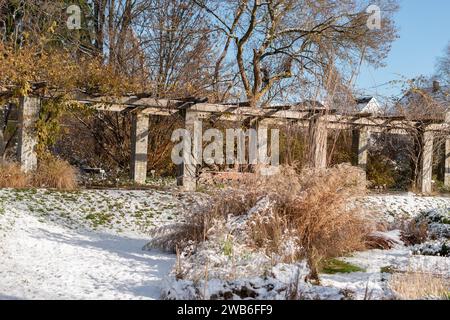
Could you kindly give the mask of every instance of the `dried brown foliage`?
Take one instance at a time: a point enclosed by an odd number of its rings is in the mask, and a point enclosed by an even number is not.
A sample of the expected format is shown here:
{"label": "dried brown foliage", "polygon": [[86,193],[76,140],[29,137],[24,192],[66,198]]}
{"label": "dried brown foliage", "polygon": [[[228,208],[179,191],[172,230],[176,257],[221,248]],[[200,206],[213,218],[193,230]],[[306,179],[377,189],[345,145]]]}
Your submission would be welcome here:
{"label": "dried brown foliage", "polygon": [[412,221],[405,223],[402,227],[402,240],[408,245],[415,245],[420,244],[424,242],[428,239],[428,224],[425,222],[418,222],[413,219]]}
{"label": "dried brown foliage", "polygon": [[397,240],[380,233],[372,233],[368,235],[365,237],[366,246],[371,249],[375,249],[388,250],[393,248],[394,246],[399,244]]}
{"label": "dried brown foliage", "polygon": [[440,276],[427,273],[415,272],[407,272],[405,273],[396,273],[392,275],[389,283],[390,287],[397,295],[399,299],[406,300],[436,299],[449,299],[448,294],[450,288],[450,284],[448,280]]}
{"label": "dried brown foliage", "polygon": [[[257,249],[264,249],[268,254],[286,257],[286,243],[294,241],[295,249],[289,253],[291,259],[306,258],[312,271],[312,277],[317,278],[317,268],[323,259],[342,255],[357,250],[365,248],[365,236],[373,230],[372,221],[356,205],[352,204],[352,198],[362,195],[365,189],[360,182],[360,173],[359,169],[345,165],[325,170],[304,170],[300,175],[289,167],[282,168],[279,174],[268,177],[255,175],[247,178],[233,187],[217,192],[207,204],[188,213],[187,222],[178,226],[177,230],[164,239],[163,242],[170,239],[170,247],[178,246],[182,248],[189,244],[200,242],[210,237],[215,230],[223,229],[223,225],[230,216],[242,216],[247,217],[243,232],[248,245]],[[249,214],[249,210],[255,207],[264,198],[270,204]]]}
{"label": "dried brown foliage", "polygon": [[20,167],[17,163],[12,163],[4,162],[0,164],[0,188],[24,188],[28,186],[30,182],[30,176],[22,172]]}
{"label": "dried brown foliage", "polygon": [[73,190],[77,188],[77,182],[76,171],[68,162],[49,156],[48,157],[40,161],[37,170],[30,172],[26,172],[22,171],[18,163],[12,163],[4,162],[0,164],[0,188],[27,188],[31,187],[40,188],[52,188],[60,190]]}
{"label": "dried brown foliage", "polygon": [[33,185],[37,187],[50,188],[54,188],[60,190],[72,190],[76,189],[77,185],[76,171],[69,163],[63,160],[49,156],[49,157],[39,163],[38,169],[35,172],[33,176]]}

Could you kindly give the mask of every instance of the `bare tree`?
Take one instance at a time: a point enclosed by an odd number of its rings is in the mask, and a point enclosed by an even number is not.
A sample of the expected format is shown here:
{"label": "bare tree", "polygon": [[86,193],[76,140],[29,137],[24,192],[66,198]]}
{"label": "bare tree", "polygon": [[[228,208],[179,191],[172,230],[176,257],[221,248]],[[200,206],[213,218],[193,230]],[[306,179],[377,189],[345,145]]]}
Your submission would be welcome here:
{"label": "bare tree", "polygon": [[450,43],[449,43],[445,51],[443,56],[438,59],[437,66],[437,72],[436,77],[441,81],[446,84],[450,86]]}
{"label": "bare tree", "polygon": [[383,1],[382,10],[384,14],[381,30],[371,30],[367,27],[368,15],[365,11],[367,5],[362,1],[353,0],[339,2],[328,0],[319,2],[310,0],[252,0],[238,1],[192,0],[209,14],[217,28],[225,34],[227,39],[224,44],[224,49],[217,64],[219,69],[223,60],[229,55],[230,43],[233,43],[233,59],[237,68],[245,95],[252,106],[264,103],[272,90],[281,83],[292,83],[300,78],[317,84],[325,82],[323,77],[331,67],[340,66],[357,63],[361,58],[378,66],[389,50],[389,43],[395,39],[396,35],[391,15],[397,8],[395,1]]}
{"label": "bare tree", "polygon": [[201,95],[208,92],[212,81],[210,63],[212,53],[210,32],[202,10],[186,1],[180,0],[152,0],[139,19],[136,30],[141,41],[141,47],[148,62],[150,72],[149,79],[154,85],[153,93],[157,96],[176,96]]}

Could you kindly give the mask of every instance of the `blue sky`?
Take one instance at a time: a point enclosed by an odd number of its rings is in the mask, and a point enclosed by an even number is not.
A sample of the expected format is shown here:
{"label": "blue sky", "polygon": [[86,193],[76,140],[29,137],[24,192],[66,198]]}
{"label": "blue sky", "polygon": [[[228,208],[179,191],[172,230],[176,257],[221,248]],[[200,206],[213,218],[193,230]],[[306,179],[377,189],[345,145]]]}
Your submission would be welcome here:
{"label": "blue sky", "polygon": [[358,90],[371,95],[397,95],[401,93],[401,88],[388,85],[382,85],[392,80],[410,79],[422,75],[432,75],[435,70],[435,66],[437,57],[442,56],[444,50],[450,40],[450,0],[401,0],[400,5],[400,9],[396,16],[396,21],[399,28],[399,34],[400,38],[393,44],[392,49],[386,61],[386,67],[377,69],[366,66],[362,66],[360,74],[356,82],[356,86]]}

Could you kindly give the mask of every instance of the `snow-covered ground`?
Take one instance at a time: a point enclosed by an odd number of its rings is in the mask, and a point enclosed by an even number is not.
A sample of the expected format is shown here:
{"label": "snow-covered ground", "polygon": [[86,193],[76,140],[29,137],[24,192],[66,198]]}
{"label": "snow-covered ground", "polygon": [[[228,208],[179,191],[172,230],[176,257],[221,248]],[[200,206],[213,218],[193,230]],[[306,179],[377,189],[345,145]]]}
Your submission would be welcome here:
{"label": "snow-covered ground", "polygon": [[384,218],[389,222],[399,221],[401,219],[410,219],[423,212],[441,208],[450,208],[450,197],[429,197],[417,196],[412,193],[406,193],[404,194],[382,195],[372,195],[368,196],[363,199],[363,205],[368,209],[374,210],[376,212],[380,212],[384,214]]}
{"label": "snow-covered ground", "polygon": [[151,228],[175,220],[182,209],[180,200],[174,194],[152,191],[85,191],[69,193],[52,192],[44,190],[0,190],[0,299],[159,299],[161,291],[161,279],[168,274],[174,263],[174,255],[155,251],[142,251],[143,246],[151,239]]}
{"label": "snow-covered ground", "polygon": [[[336,259],[358,270],[341,273],[321,273],[319,286],[304,281],[310,271],[304,263],[289,264],[279,263],[274,265],[270,257],[266,257],[259,252],[250,252],[236,240],[240,233],[233,232],[233,218],[225,225],[222,233],[231,235],[234,239],[233,255],[226,254],[224,244],[228,241],[218,233],[218,239],[210,238],[195,251],[193,255],[181,256],[182,266],[177,272],[183,275],[182,279],[173,276],[165,281],[165,296],[170,299],[189,299],[193,298],[220,299],[245,299],[249,298],[266,299],[329,299],[333,300],[348,299],[392,299],[401,298],[392,288],[390,283],[392,274],[421,274],[442,279],[444,286],[450,278],[450,258],[446,256],[439,256],[435,254],[421,255],[419,251],[403,243],[400,230],[392,229],[400,227],[404,221],[410,221],[424,213],[433,212],[433,214],[424,215],[434,220],[441,214],[448,218],[448,208],[450,208],[450,197],[422,197],[411,194],[396,195],[370,195],[359,200],[367,210],[373,211],[378,220],[389,228],[390,232],[377,232],[376,234],[392,240],[395,245],[390,250],[370,250],[362,252],[356,252],[349,256]],[[246,215],[236,218],[239,221],[248,217],[264,203],[263,199]],[[446,221],[437,228],[441,234],[447,234],[449,228]],[[433,230],[433,222],[429,226]]]}
{"label": "snow-covered ground", "polygon": [[[372,250],[358,253],[339,259],[361,268],[362,271],[339,274],[320,274],[321,285],[309,285],[302,280],[309,272],[304,264],[279,264],[265,271],[266,276],[260,277],[253,272],[233,280],[233,276],[246,270],[245,263],[257,266],[264,266],[264,259],[257,263],[248,252],[238,259],[225,254],[226,240],[215,244],[218,248],[212,247],[205,251],[209,261],[203,266],[206,270],[192,270],[200,275],[196,283],[189,280],[176,281],[173,276],[175,256],[155,250],[146,251],[142,249],[152,237],[154,228],[179,220],[185,207],[194,201],[194,196],[172,192],[150,191],[88,190],[73,192],[59,192],[43,190],[15,190],[5,189],[0,191],[0,299],[160,299],[162,293],[168,298],[238,298],[243,296],[273,299],[287,299],[295,282],[302,295],[295,298],[319,299],[387,299],[393,297],[388,282],[390,274],[385,270],[393,270],[397,272],[426,271],[450,279],[450,257],[414,255],[411,249],[400,244],[389,250]],[[450,208],[450,197],[420,197],[409,194],[397,195],[371,195],[363,200],[365,206],[378,212],[386,220],[410,219],[425,211],[441,208]],[[205,284],[203,274],[213,275],[217,270],[227,273],[230,278],[224,281],[211,276]],[[213,270],[214,262],[221,266],[228,264],[230,268]],[[399,238],[394,230],[391,236]]]}

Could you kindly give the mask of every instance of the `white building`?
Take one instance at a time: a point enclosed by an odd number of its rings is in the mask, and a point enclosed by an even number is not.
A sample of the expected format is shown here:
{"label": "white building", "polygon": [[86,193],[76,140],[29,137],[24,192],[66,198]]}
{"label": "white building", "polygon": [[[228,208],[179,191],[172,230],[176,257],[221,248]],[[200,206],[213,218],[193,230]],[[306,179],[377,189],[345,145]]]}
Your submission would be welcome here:
{"label": "white building", "polygon": [[369,113],[377,115],[378,114],[382,114],[383,112],[381,105],[379,103],[375,97],[366,97],[362,98],[355,99],[356,103],[356,110],[360,113]]}

